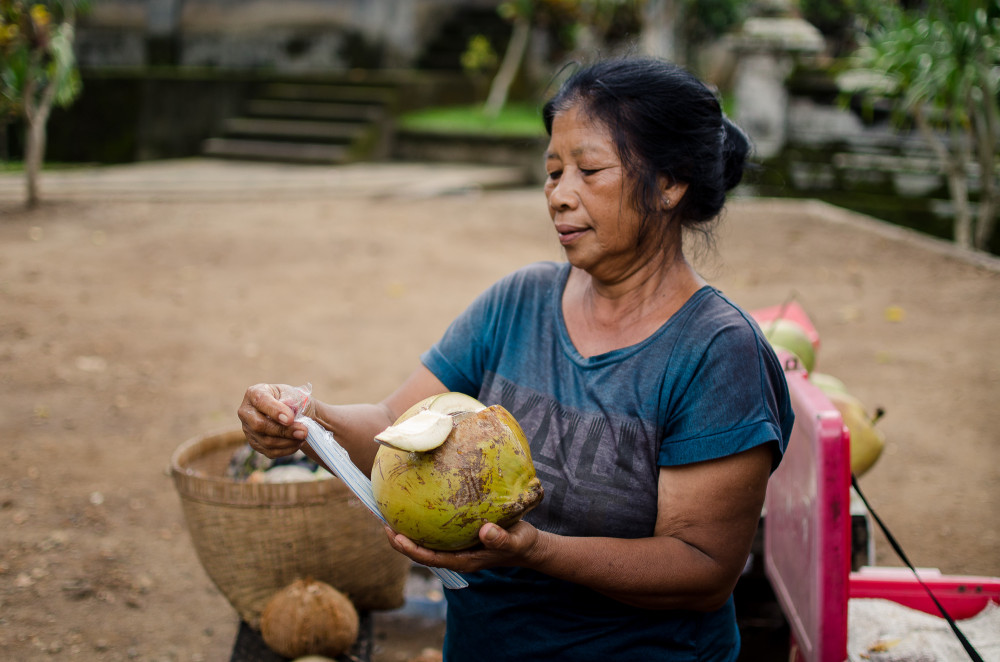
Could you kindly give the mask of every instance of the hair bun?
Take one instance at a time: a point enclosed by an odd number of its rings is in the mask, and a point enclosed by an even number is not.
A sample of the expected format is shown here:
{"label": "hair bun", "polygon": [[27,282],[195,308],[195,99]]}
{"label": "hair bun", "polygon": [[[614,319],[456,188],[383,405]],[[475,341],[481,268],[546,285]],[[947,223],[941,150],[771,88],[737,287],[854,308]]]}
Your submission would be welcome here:
{"label": "hair bun", "polygon": [[722,131],[724,180],[726,190],[731,190],[739,184],[742,178],[750,148],[750,142],[747,136],[739,127],[726,117],[723,117]]}

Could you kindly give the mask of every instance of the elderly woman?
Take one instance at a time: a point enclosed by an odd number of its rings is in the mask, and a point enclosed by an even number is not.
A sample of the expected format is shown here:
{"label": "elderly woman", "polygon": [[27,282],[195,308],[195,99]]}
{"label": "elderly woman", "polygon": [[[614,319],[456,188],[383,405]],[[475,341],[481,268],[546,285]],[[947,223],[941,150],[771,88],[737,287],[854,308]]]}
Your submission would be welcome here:
{"label": "elderly woman", "polygon": [[[547,208],[567,262],[531,264],[506,277],[478,297],[421,358],[421,364],[395,392],[379,404],[338,406],[313,401],[307,413],[331,430],[361,469],[370,471],[378,445],[372,439],[409,406],[430,395],[455,390],[514,412],[525,432],[546,497],[541,505],[509,529],[484,524],[477,548],[458,552],[432,552],[389,530],[392,546],[419,563],[464,572],[470,587],[448,592],[445,660],[735,660],[740,646],[731,594],[746,561],[761,512],[768,478],[783,454],[793,419],[782,370],[766,339],[748,315],[703,280],[684,257],[685,229],[704,230],[721,212],[727,191],[740,182],[750,144],[722,113],[717,98],[703,83],[674,65],[648,58],[605,61],[576,72],[545,106],[543,116],[550,139],[545,155]],[[272,457],[291,453],[301,446],[306,432],[285,402],[292,387],[262,384],[249,388],[239,412],[252,447]]]}

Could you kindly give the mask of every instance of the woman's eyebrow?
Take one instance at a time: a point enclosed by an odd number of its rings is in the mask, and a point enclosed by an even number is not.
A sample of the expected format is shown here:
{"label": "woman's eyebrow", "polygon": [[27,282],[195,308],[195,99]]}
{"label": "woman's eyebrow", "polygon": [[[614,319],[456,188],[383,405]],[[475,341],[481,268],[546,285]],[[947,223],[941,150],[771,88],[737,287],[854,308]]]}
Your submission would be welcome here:
{"label": "woman's eyebrow", "polygon": [[[574,148],[569,152],[569,156],[576,158],[586,155],[600,152],[601,150],[595,146],[586,144]],[[555,159],[557,160],[561,158],[559,155],[552,151],[547,151],[545,155],[546,159]]]}

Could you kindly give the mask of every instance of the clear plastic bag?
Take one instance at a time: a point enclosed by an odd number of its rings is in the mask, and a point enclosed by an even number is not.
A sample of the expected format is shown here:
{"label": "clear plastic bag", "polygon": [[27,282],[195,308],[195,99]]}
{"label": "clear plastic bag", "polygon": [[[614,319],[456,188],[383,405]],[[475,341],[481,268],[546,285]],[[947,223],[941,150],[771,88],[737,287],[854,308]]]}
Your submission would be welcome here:
{"label": "clear plastic bag", "polygon": [[[311,396],[312,386],[308,384],[297,389],[301,394],[301,398],[297,398],[292,401],[284,400],[296,413],[296,420],[305,424],[307,429],[307,441],[312,448],[373,514],[384,523],[388,524],[376,505],[370,481],[351,460],[347,451],[338,443],[330,432],[314,420],[301,414]],[[455,589],[467,587],[469,583],[458,573],[444,568],[427,568],[438,577],[446,588]]]}

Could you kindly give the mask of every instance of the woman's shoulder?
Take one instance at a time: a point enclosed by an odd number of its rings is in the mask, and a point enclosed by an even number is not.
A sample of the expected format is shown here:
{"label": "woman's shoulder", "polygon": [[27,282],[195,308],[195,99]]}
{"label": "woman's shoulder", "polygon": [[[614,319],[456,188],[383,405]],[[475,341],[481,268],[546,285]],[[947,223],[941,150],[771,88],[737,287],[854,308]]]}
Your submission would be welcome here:
{"label": "woman's shoulder", "polygon": [[768,343],[753,316],[714,287],[706,286],[691,301],[683,326],[679,332],[686,342],[705,349],[712,348],[728,352],[737,346],[755,348]]}
{"label": "woman's shoulder", "polygon": [[718,328],[739,328],[754,332],[757,327],[751,315],[716,288],[706,285],[689,301],[690,305],[689,323]]}
{"label": "woman's shoulder", "polygon": [[553,262],[536,262],[522,267],[503,276],[479,294],[472,306],[473,309],[498,311],[505,310],[523,315],[532,308],[531,304],[535,303],[540,305],[552,298],[552,292],[565,280],[563,264]]}

